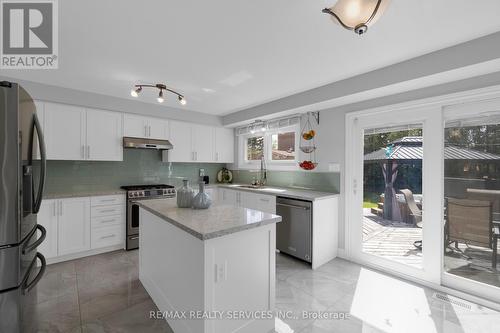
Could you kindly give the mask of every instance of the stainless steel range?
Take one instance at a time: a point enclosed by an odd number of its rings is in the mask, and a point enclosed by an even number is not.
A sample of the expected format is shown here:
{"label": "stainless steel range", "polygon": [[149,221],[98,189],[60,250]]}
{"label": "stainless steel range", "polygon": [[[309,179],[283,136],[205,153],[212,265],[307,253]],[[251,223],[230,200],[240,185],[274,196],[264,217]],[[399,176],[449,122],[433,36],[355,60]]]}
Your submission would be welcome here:
{"label": "stainless steel range", "polygon": [[122,186],[121,188],[127,190],[127,206],[126,219],[127,223],[126,238],[126,250],[138,249],[139,245],[139,205],[135,202],[142,200],[165,198],[175,198],[176,194],[175,187],[171,185],[162,184],[156,185],[140,185]]}

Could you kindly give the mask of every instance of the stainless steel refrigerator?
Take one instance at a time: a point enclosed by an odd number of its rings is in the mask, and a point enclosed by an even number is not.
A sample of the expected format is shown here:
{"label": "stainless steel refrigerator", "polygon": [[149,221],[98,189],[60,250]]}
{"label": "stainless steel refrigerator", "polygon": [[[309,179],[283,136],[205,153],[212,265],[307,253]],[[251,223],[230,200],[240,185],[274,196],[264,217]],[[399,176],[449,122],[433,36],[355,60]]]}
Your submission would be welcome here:
{"label": "stainless steel refrigerator", "polygon": [[23,305],[27,295],[40,279],[44,273],[46,264],[45,259],[41,253],[37,252],[37,246],[41,244],[45,238],[46,232],[42,226],[37,224],[37,214],[40,208],[45,180],[46,158],[44,142],[40,124],[37,117],[35,104],[29,94],[16,83],[1,81],[0,86],[0,332],[19,332],[21,328]]}

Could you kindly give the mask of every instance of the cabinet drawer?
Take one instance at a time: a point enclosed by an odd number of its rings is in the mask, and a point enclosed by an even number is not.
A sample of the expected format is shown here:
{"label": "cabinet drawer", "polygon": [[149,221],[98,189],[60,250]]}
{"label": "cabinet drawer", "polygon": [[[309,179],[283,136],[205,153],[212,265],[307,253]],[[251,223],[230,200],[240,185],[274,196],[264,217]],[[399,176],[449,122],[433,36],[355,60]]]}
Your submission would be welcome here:
{"label": "cabinet drawer", "polygon": [[123,205],[116,205],[112,206],[100,206],[92,207],[91,210],[91,218],[106,216],[120,215],[124,215],[125,213],[125,206]]}
{"label": "cabinet drawer", "polygon": [[123,205],[125,204],[125,195],[109,195],[105,196],[99,196],[91,197],[91,205],[92,207],[96,206]]}
{"label": "cabinet drawer", "polygon": [[97,228],[111,226],[118,225],[122,226],[125,225],[125,216],[123,215],[115,215],[113,216],[105,216],[93,217],[91,221],[91,224],[92,228]]}
{"label": "cabinet drawer", "polygon": [[275,214],[276,210],[276,199],[274,196],[264,195],[259,195],[257,198],[257,206],[259,210],[269,213]]}
{"label": "cabinet drawer", "polygon": [[124,243],[124,232],[123,234],[124,226],[122,225],[117,225],[113,226],[110,226],[99,228],[92,229],[91,240],[91,245],[92,249],[105,247],[122,244]]}

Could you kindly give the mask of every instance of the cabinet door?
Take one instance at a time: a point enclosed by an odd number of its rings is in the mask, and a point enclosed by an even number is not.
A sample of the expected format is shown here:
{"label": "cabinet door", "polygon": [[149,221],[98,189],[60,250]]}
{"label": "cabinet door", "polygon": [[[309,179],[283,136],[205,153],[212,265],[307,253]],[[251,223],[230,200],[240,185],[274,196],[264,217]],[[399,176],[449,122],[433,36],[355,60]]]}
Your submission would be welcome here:
{"label": "cabinet door", "polygon": [[80,107],[72,106],[63,104],[45,103],[45,115],[44,119],[45,127],[44,136],[46,144],[47,154],[47,159],[58,160],[81,160],[85,159],[85,154],[84,150],[85,142],[85,109]]}
{"label": "cabinet door", "polygon": [[145,117],[140,116],[131,114],[125,114],[123,122],[124,123],[123,130],[124,136],[131,137],[138,137],[142,138],[147,137],[147,123]]}
{"label": "cabinet door", "polygon": [[258,203],[258,194],[242,191],[238,191],[239,193],[239,198],[240,206],[256,210],[259,210]]}
{"label": "cabinet door", "polygon": [[215,130],[215,152],[214,161],[224,163],[234,163],[234,133],[233,129],[228,129],[220,127],[216,127]]}
{"label": "cabinet door", "polygon": [[156,139],[165,140],[169,139],[169,131],[168,120],[156,118],[148,118],[148,133],[147,133],[149,138]]}
{"label": "cabinet door", "polygon": [[58,256],[89,250],[90,248],[90,197],[83,197],[81,198],[76,198],[62,199],[58,200],[58,207],[57,207],[59,216],[58,223]]}
{"label": "cabinet door", "polygon": [[87,109],[86,117],[87,123],[86,122],[87,154],[86,158],[89,160],[108,161],[123,161],[123,147],[122,140],[123,136],[122,131],[122,113],[106,111],[101,110]]}
{"label": "cabinet door", "polygon": [[197,162],[214,162],[214,134],[213,127],[206,126],[202,125],[192,125],[192,144],[194,155],[194,160]]}
{"label": "cabinet door", "polygon": [[47,230],[46,238],[38,248],[37,251],[43,254],[47,259],[52,258],[57,256],[58,250],[57,246],[58,242],[57,212],[56,208],[57,204],[57,200],[43,200],[40,209],[39,213],[37,215],[37,223],[43,226]]}
{"label": "cabinet door", "polygon": [[220,189],[219,197],[219,201],[223,204],[229,205],[233,205],[237,206],[239,204],[238,201],[237,191],[223,188]]}
{"label": "cabinet door", "polygon": [[168,162],[190,162],[194,160],[194,155],[191,144],[191,125],[187,123],[175,121],[170,121],[170,140],[173,146],[173,149],[168,151]]}

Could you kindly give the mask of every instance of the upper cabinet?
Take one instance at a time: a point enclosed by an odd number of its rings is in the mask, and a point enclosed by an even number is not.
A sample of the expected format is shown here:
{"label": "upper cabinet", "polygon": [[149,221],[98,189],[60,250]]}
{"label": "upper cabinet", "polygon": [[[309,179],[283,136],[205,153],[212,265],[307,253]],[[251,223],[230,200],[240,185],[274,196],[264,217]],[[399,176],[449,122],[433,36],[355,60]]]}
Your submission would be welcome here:
{"label": "upper cabinet", "polygon": [[170,141],[173,145],[173,149],[163,152],[163,160],[171,162],[191,162],[195,160],[195,157],[192,148],[191,128],[191,124],[183,122],[175,121],[170,121]]}
{"label": "upper cabinet", "polygon": [[100,110],[87,109],[86,116],[87,159],[91,160],[110,161],[119,161],[123,160],[122,129],[122,115],[119,113]]}
{"label": "upper cabinet", "polygon": [[194,162],[214,162],[214,148],[213,144],[214,140],[214,134],[213,127],[201,125],[193,124],[191,125],[192,139],[192,150],[194,157]]}
{"label": "upper cabinet", "polygon": [[[123,161],[123,136],[167,140],[171,141],[174,149],[163,152],[163,160],[170,162],[230,163],[234,163],[234,133],[232,129],[190,123],[104,110],[94,109],[58,103],[35,101],[38,116],[42,125],[47,151],[47,160],[82,160],[105,161]],[[35,156],[39,158],[38,151]]]}
{"label": "upper cabinet", "polygon": [[87,109],[80,107],[62,104],[50,103],[44,103],[44,134],[47,152],[47,159],[56,160],[89,160],[112,161],[119,161],[123,160],[122,148],[122,113],[101,110]]}
{"label": "upper cabinet", "polygon": [[130,114],[124,114],[124,136],[156,139],[165,140],[169,139],[169,121],[164,119],[148,117]]}
{"label": "upper cabinet", "polygon": [[234,159],[234,142],[233,131],[228,129],[176,121],[170,121],[170,140],[174,149],[164,153],[164,161],[173,162],[208,162],[233,163]]}
{"label": "upper cabinet", "polygon": [[220,127],[216,127],[214,131],[215,131],[214,136],[214,161],[222,163],[234,163],[234,133],[233,129],[229,129]]}
{"label": "upper cabinet", "polygon": [[45,120],[44,118],[45,128],[44,135],[47,153],[47,159],[58,160],[80,160],[85,159],[86,155],[85,128],[85,108],[63,104],[45,103]]}

